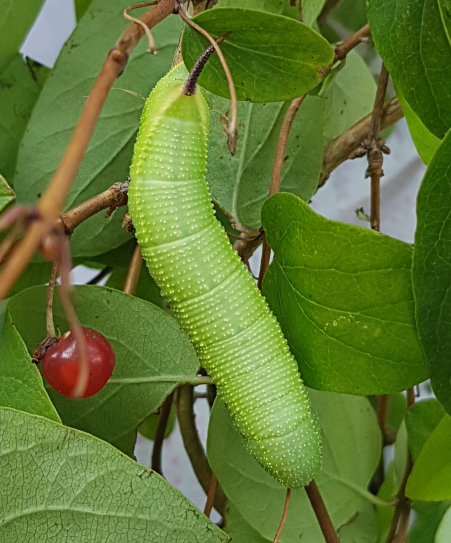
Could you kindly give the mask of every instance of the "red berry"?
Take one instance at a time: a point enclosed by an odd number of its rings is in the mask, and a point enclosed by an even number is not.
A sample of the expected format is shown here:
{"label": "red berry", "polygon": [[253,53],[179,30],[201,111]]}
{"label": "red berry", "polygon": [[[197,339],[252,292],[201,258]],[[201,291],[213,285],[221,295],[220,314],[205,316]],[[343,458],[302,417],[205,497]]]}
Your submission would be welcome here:
{"label": "red berry", "polygon": [[[43,358],[42,371],[50,385],[64,396],[72,397],[79,373],[79,356],[76,338],[74,333],[69,331],[58,340],[55,346],[47,350]],[[89,380],[83,398],[89,397],[100,391],[106,384],[113,372],[115,364],[115,354],[109,341],[101,334],[89,328],[81,327],[86,339],[89,364]]]}

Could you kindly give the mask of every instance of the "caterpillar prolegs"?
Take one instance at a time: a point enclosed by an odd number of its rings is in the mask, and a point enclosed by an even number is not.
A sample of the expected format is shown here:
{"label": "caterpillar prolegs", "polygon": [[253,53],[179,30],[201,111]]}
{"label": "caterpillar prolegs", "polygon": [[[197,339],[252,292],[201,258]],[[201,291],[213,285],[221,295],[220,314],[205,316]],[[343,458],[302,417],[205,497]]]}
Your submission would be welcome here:
{"label": "caterpillar prolegs", "polygon": [[286,487],[297,488],[308,484],[319,469],[321,462],[320,432],[316,416],[312,410],[295,361],[289,350],[278,323],[258,290],[252,277],[232,248],[222,227],[215,217],[205,176],[209,125],[209,107],[200,89],[190,97],[181,92],[189,72],[180,64],[160,81],[146,102],[136,143],[130,172],[129,207],[138,240],[149,270],[196,349],[199,359],[216,385],[220,397],[227,407],[249,451],[267,471]]}

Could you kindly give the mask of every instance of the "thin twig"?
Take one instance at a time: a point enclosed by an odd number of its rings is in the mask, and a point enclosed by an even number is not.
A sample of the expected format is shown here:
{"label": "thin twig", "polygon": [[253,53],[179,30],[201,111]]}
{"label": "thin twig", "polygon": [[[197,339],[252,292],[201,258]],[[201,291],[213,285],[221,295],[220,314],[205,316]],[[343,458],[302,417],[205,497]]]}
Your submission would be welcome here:
{"label": "thin twig", "polygon": [[113,268],[111,266],[107,266],[101,270],[98,274],[85,284],[90,285],[96,285],[109,274],[111,273]]}
{"label": "thin twig", "polygon": [[[408,525],[408,519],[410,512],[410,501],[405,494],[405,490],[413,465],[412,457],[409,450],[407,448],[407,458],[403,476],[397,496],[398,501],[397,502],[392,522],[386,541],[386,543],[395,543],[395,533],[397,536],[397,529],[399,523],[399,532],[404,531],[407,523]],[[415,396],[413,387],[407,391],[408,406],[407,404],[409,410],[415,403]]]}
{"label": "thin twig", "polygon": [[369,24],[367,24],[358,31],[348,39],[341,44],[335,48],[335,55],[332,65],[339,60],[343,60],[349,52],[362,42],[362,39],[367,37],[371,35]]}
{"label": "thin twig", "polygon": [[135,18],[129,15],[129,12],[135,9],[150,6],[156,5],[158,2],[158,0],[152,0],[154,1],[137,4],[132,5],[125,9],[123,13],[124,18],[128,20],[141,26],[146,34],[148,41],[148,51],[152,54],[156,54],[156,46],[155,41],[152,35],[148,26],[142,21],[138,18]]}
{"label": "thin twig", "polygon": [[173,401],[174,391],[164,401],[161,408],[152,452],[151,465],[151,469],[162,475],[161,456],[162,458],[162,447]]}
{"label": "thin twig", "polygon": [[127,194],[129,181],[123,182],[119,182],[114,184],[104,192],[84,202],[72,209],[62,214],[59,219],[62,224],[67,235],[72,234],[75,228],[92,216],[105,209],[108,209],[108,217],[117,208],[127,205]]}
{"label": "thin twig", "polygon": [[[71,140],[59,165],[47,189],[37,204],[39,215],[44,219],[34,221],[21,240],[16,246],[0,275],[0,300],[4,299],[10,289],[27,265],[38,247],[42,239],[52,228],[59,215],[77,173],[109,91],[117,77],[121,75],[133,50],[144,32],[140,25],[133,24],[121,37],[114,48],[110,51],[90,94]],[[175,7],[174,0],[161,0],[156,6],[148,11],[140,18],[150,29],[173,12]]]}
{"label": "thin twig", "polygon": [[[198,436],[193,411],[193,387],[190,385],[183,385],[178,388],[177,411],[177,415],[184,446],[189,458],[195,474],[201,486],[207,495],[211,479],[213,474],[208,462],[203,448]],[[224,518],[225,512],[225,497],[222,489],[218,487],[215,494],[214,507]]]}
{"label": "thin twig", "polygon": [[[285,154],[289,136],[293,122],[298,111],[306,96],[306,95],[293,99],[285,115],[279,135],[274,161],[270,188],[269,191],[269,197],[279,192],[281,183],[283,166],[285,159]],[[263,235],[263,248],[259,275],[258,280],[258,287],[261,291],[263,279],[269,265],[271,251],[267,242],[266,235]]]}
{"label": "thin twig", "polygon": [[215,497],[217,489],[218,480],[214,474],[212,474],[208,491],[207,499],[204,511],[204,514],[209,518],[213,507]]}
{"label": "thin twig", "polygon": [[371,216],[370,214],[371,227],[373,230],[380,231],[380,180],[383,175],[383,169],[382,171],[384,142],[380,137],[381,122],[389,74],[384,64],[382,64],[376,96],[368,138],[368,168],[366,173],[366,177],[371,177]]}
{"label": "thin twig", "polygon": [[137,244],[135,248],[130,262],[125,281],[123,289],[123,292],[127,294],[134,295],[136,291],[136,289],[141,271],[142,264],[142,260],[143,262],[140,246]]}
{"label": "thin twig", "polygon": [[[368,136],[369,130],[371,124],[372,114],[371,113],[327,145],[324,151],[322,169],[318,186],[321,187],[325,184],[333,170],[334,170],[342,163],[350,158],[356,158],[352,155],[355,151]],[[404,114],[397,98],[393,98],[384,106],[381,122],[381,131],[391,127],[404,117]]]}
{"label": "thin twig", "polygon": [[58,267],[57,261],[54,261],[52,267],[51,274],[49,280],[48,288],[47,292],[46,315],[46,323],[47,337],[54,337],[56,336],[54,324],[53,313],[53,302],[54,288],[56,279],[56,275]]}
{"label": "thin twig", "polygon": [[287,488],[285,503],[282,518],[277,532],[275,537],[273,541],[273,543],[278,543],[281,534],[285,523],[289,505],[291,493],[291,489]]}
{"label": "thin twig", "polygon": [[228,128],[228,146],[232,155],[235,154],[237,135],[237,101],[236,92],[231,73],[223,54],[219,46],[211,35],[201,27],[191,20],[186,13],[185,9],[179,0],[178,9],[180,15],[184,22],[203,35],[211,44],[215,50],[220,61],[228,82],[231,104],[231,110]]}
{"label": "thin twig", "polygon": [[339,543],[339,541],[331,520],[321,496],[318,487],[313,479],[305,488],[306,492],[316,516],[322,532],[325,539],[326,543]]}
{"label": "thin twig", "polygon": [[89,377],[89,363],[86,339],[82,329],[75,310],[70,299],[70,271],[72,267],[70,252],[69,241],[66,236],[61,236],[61,246],[59,258],[59,264],[61,283],[59,290],[59,295],[63,309],[69,323],[71,332],[75,335],[79,357],[79,371],[77,381],[72,394],[72,398],[81,398],[85,393]]}

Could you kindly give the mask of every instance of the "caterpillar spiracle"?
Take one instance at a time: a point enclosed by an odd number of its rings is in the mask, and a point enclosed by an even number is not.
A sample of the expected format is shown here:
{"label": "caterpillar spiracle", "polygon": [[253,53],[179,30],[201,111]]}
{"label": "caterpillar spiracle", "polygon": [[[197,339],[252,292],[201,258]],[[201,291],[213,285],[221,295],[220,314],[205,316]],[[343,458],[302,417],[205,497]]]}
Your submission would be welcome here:
{"label": "caterpillar spiracle", "polygon": [[209,107],[200,89],[192,95],[181,93],[189,72],[180,64],[160,81],[147,99],[143,112],[130,172],[129,208],[142,253],[150,272],[183,328],[194,345],[202,365],[208,372],[244,440],[247,449],[267,471],[287,488],[299,488],[309,483],[319,469],[321,462],[320,431],[316,415],[312,410],[295,360],[290,352],[279,325],[256,286],[253,278],[229,243],[226,233],[215,217],[206,178],[206,163],[209,126]]}

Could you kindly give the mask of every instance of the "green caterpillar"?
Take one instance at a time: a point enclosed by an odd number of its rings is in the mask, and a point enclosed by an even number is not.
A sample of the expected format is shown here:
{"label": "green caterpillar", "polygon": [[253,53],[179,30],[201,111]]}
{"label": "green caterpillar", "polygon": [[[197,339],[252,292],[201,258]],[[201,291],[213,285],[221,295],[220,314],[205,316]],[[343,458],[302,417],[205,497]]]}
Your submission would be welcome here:
{"label": "green caterpillar", "polygon": [[182,92],[189,72],[180,64],[159,82],[145,104],[130,171],[129,208],[143,256],[152,275],[196,349],[199,359],[216,385],[220,397],[227,407],[250,452],[267,471],[288,488],[299,488],[310,482],[319,469],[321,462],[320,432],[316,416],[312,410],[295,361],[289,350],[278,323],[258,290],[252,277],[230,245],[226,234],[215,217],[205,176],[209,123],[209,108],[201,90],[189,96]]}

